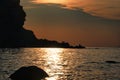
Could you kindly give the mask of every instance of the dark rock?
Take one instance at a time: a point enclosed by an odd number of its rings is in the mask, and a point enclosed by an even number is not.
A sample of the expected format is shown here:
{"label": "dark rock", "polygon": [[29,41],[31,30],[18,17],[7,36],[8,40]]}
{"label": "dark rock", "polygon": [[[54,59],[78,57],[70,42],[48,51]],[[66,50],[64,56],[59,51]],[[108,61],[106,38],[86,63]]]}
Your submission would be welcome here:
{"label": "dark rock", "polygon": [[11,75],[10,75],[9,79],[10,78],[13,80],[40,80],[46,78],[44,77],[49,77],[47,73],[43,70],[42,69],[35,66],[31,66],[27,67],[22,67],[16,71]]}
{"label": "dark rock", "polygon": [[115,64],[120,63],[120,62],[112,61],[104,61],[107,63],[111,64]]}

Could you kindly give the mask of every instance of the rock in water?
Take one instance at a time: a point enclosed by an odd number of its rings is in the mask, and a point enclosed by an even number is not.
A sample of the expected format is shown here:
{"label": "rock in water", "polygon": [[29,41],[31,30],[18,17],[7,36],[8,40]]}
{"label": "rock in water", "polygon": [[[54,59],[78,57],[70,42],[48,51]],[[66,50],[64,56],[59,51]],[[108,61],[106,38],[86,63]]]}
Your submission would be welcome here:
{"label": "rock in water", "polygon": [[112,61],[104,61],[107,63],[111,64],[115,64],[120,63],[120,62]]}
{"label": "rock in water", "polygon": [[39,68],[36,66],[30,66],[28,67],[22,67],[16,71],[16,72],[11,75],[10,76],[11,79],[14,80],[40,80],[46,78],[44,77],[48,77],[48,75],[45,71],[40,68]]}

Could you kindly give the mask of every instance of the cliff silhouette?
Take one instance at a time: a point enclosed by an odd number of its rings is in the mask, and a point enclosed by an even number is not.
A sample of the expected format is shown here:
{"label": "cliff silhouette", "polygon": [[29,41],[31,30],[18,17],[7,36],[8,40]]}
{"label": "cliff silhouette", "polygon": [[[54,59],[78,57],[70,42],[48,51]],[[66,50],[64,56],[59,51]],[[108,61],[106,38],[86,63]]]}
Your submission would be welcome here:
{"label": "cliff silhouette", "polygon": [[23,27],[26,15],[26,14],[23,9],[23,8],[20,4],[20,0],[1,0],[0,3],[0,11],[1,9],[0,14],[0,48],[7,48],[22,47],[54,47],[69,48],[83,48],[85,47],[80,45],[76,46],[72,46],[68,44],[70,43],[64,42],[62,42],[60,43],[56,41],[52,41],[45,39],[37,39],[33,33],[33,32],[29,30],[25,30]]}

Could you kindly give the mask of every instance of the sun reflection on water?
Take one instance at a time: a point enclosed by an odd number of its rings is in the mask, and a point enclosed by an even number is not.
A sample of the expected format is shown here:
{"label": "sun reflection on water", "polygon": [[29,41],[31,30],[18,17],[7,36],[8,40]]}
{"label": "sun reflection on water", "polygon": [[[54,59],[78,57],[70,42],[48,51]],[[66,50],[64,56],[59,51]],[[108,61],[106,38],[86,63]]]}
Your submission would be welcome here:
{"label": "sun reflection on water", "polygon": [[55,77],[46,78],[46,80],[57,80],[58,78],[58,76],[53,76]]}
{"label": "sun reflection on water", "polygon": [[49,73],[50,73],[50,77],[46,79],[49,80],[57,80],[58,76],[55,74],[56,72],[60,74],[62,74],[64,73],[60,73],[56,70],[62,70],[63,67],[61,66],[62,62],[61,52],[62,54],[64,49],[60,48],[45,48],[47,49],[43,49],[45,53],[44,57],[46,61],[46,65],[49,66],[45,68],[46,72]]}

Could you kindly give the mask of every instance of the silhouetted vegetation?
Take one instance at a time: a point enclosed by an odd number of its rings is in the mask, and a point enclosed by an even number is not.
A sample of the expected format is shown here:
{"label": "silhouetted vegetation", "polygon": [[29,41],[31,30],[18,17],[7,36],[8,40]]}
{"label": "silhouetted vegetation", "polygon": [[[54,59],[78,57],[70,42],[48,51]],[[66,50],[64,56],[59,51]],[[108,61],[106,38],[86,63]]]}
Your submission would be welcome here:
{"label": "silhouetted vegetation", "polygon": [[62,42],[52,41],[45,39],[40,39],[39,41],[38,39],[37,45],[34,46],[37,47],[51,47],[64,48],[85,48],[85,47],[80,45],[76,46],[72,46],[68,43],[66,42]]}
{"label": "silhouetted vegetation", "polygon": [[52,41],[45,39],[38,39],[34,36],[33,32],[29,30],[25,30],[23,27],[26,15],[22,7],[21,5],[20,7],[20,0],[1,0],[0,5],[0,10],[1,8],[0,15],[0,46],[1,48],[5,48],[10,47],[8,48],[19,47],[53,47],[68,48],[83,48],[85,47],[80,45],[78,46],[70,46],[69,43],[65,42],[60,43],[56,41]]}

